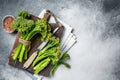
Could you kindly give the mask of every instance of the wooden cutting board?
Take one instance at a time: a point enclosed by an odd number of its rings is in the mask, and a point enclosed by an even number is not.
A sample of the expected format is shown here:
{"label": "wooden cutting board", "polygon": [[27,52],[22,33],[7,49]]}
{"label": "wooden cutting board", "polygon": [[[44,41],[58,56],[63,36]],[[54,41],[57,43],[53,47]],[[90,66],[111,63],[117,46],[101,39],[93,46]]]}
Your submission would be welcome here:
{"label": "wooden cutting board", "polygon": [[[18,68],[23,69],[23,64],[26,62],[24,61],[21,63],[17,61],[15,61],[12,59],[13,51],[17,46],[18,44],[18,40],[20,36],[20,33],[17,33],[15,41],[12,49],[10,53],[8,64],[14,67]],[[38,47],[42,42],[40,40],[41,36],[38,34],[34,36],[31,40],[31,48],[28,53],[28,57],[30,57],[33,52],[36,51],[36,50]],[[57,31],[54,35],[57,37],[61,38],[62,36],[62,35],[64,28],[59,26],[57,23],[52,23],[50,24],[51,26],[51,30],[53,30],[57,27],[60,27],[58,31],[58,33]],[[52,64],[49,64],[46,68],[39,73],[39,75],[42,75],[48,77],[50,75],[50,71],[52,67]],[[30,19],[35,21],[39,19],[39,18],[33,15],[32,14]],[[33,71],[33,67],[31,66],[27,69],[25,69],[31,73],[35,72]]]}

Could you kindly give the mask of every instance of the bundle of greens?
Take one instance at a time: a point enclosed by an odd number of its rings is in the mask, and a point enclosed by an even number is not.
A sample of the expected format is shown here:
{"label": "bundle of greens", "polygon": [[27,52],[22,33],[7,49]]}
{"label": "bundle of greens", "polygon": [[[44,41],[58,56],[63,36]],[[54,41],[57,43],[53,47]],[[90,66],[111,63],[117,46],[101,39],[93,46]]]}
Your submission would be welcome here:
{"label": "bundle of greens", "polygon": [[[50,62],[51,60],[52,64],[55,64],[59,59],[60,53],[61,55],[60,50],[60,44],[59,46],[60,42],[59,38],[52,36],[49,41],[47,45],[46,44],[45,48],[38,52],[38,55],[34,61],[32,65],[33,66],[35,71],[33,72],[36,74],[38,74],[42,69],[40,68],[42,68],[45,67],[43,68],[47,67],[47,66]],[[43,63],[46,65],[41,65],[42,61],[46,60],[45,61],[47,62]],[[40,62],[40,64],[36,64],[39,63]]]}
{"label": "bundle of greens", "polygon": [[[58,67],[62,64],[66,66],[68,68],[70,68],[70,65],[67,63],[65,62],[70,59],[70,58],[69,54],[65,53],[61,56],[60,46],[60,42],[59,38],[52,36],[49,41],[49,42],[45,48],[40,51],[39,51],[38,55],[34,61],[32,65],[34,67],[33,70],[34,68],[34,73],[37,74],[41,71],[46,67],[48,66],[48,64],[52,63],[53,65],[53,66],[50,73],[52,75],[54,75],[55,72]],[[44,61],[44,65],[43,63]],[[37,64],[38,63],[40,64]]]}
{"label": "bundle of greens", "polygon": [[[18,12],[18,17],[15,19],[11,25],[11,27],[16,29],[17,31],[21,33],[20,38],[26,41],[30,41],[32,37],[38,33],[41,35],[41,39],[43,42],[46,38],[48,40],[51,33],[50,32],[51,30],[49,24],[48,24],[46,19],[42,18],[44,19],[37,20],[35,23],[34,21],[29,19],[30,18],[30,14],[26,11],[22,11]],[[19,62],[22,62],[23,60],[23,56],[26,61],[27,57],[27,53],[29,49],[29,45],[24,44],[20,43],[19,43],[15,51],[13,56],[13,60],[17,60],[17,58],[19,58]]]}
{"label": "bundle of greens", "polygon": [[[62,55],[64,56],[60,57],[61,55],[60,46],[60,42],[59,38],[58,38],[54,36],[52,36],[51,31],[50,25],[48,24],[47,20],[43,18],[39,20],[38,19],[35,23],[33,20],[30,20],[30,14],[26,11],[20,11],[19,13],[18,11],[18,16],[11,25],[11,28],[15,28],[20,34],[21,32],[20,38],[26,41],[30,41],[32,38],[34,36],[39,33],[41,36],[41,41],[47,40],[49,41],[47,45],[40,51],[39,51],[37,56],[33,62],[32,65],[34,70],[34,74],[38,74],[41,71],[49,65],[47,64],[52,64],[53,66],[53,67],[50,73],[52,74],[50,75],[54,75],[54,73],[60,64],[62,64],[69,68],[70,68],[70,65],[65,62],[66,60],[70,59],[70,56],[66,53]],[[24,44],[20,42],[19,43],[13,55],[13,60],[15,60],[19,59],[19,62],[22,62],[24,58],[26,61],[29,48],[29,45]]]}

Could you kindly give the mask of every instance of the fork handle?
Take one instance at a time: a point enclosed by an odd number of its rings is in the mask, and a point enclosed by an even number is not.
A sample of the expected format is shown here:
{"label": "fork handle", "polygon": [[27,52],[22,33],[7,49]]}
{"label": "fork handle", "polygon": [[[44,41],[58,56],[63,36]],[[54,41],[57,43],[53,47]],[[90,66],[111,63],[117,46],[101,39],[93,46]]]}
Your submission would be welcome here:
{"label": "fork handle", "polygon": [[28,59],[24,64],[23,67],[24,68],[26,69],[27,68],[31,65],[36,56],[37,56],[38,50],[34,52]]}

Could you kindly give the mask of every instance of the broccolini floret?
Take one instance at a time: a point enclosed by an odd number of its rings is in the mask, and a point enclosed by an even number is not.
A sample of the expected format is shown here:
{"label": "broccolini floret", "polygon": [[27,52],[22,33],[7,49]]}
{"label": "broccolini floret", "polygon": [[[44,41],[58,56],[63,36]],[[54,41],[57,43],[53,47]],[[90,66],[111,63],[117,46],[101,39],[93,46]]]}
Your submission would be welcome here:
{"label": "broccolini floret", "polygon": [[23,11],[18,11],[18,17],[20,17],[28,19],[30,18],[30,13],[29,15],[28,11],[22,10]]}

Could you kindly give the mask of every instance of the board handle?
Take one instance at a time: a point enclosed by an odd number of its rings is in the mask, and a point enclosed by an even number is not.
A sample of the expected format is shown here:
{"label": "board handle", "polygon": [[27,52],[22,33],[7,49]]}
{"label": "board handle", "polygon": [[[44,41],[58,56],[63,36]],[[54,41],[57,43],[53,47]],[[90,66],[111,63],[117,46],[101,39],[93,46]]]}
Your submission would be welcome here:
{"label": "board handle", "polygon": [[45,18],[48,22],[51,16],[51,13],[49,11],[45,11],[47,12],[45,13],[43,18]]}

